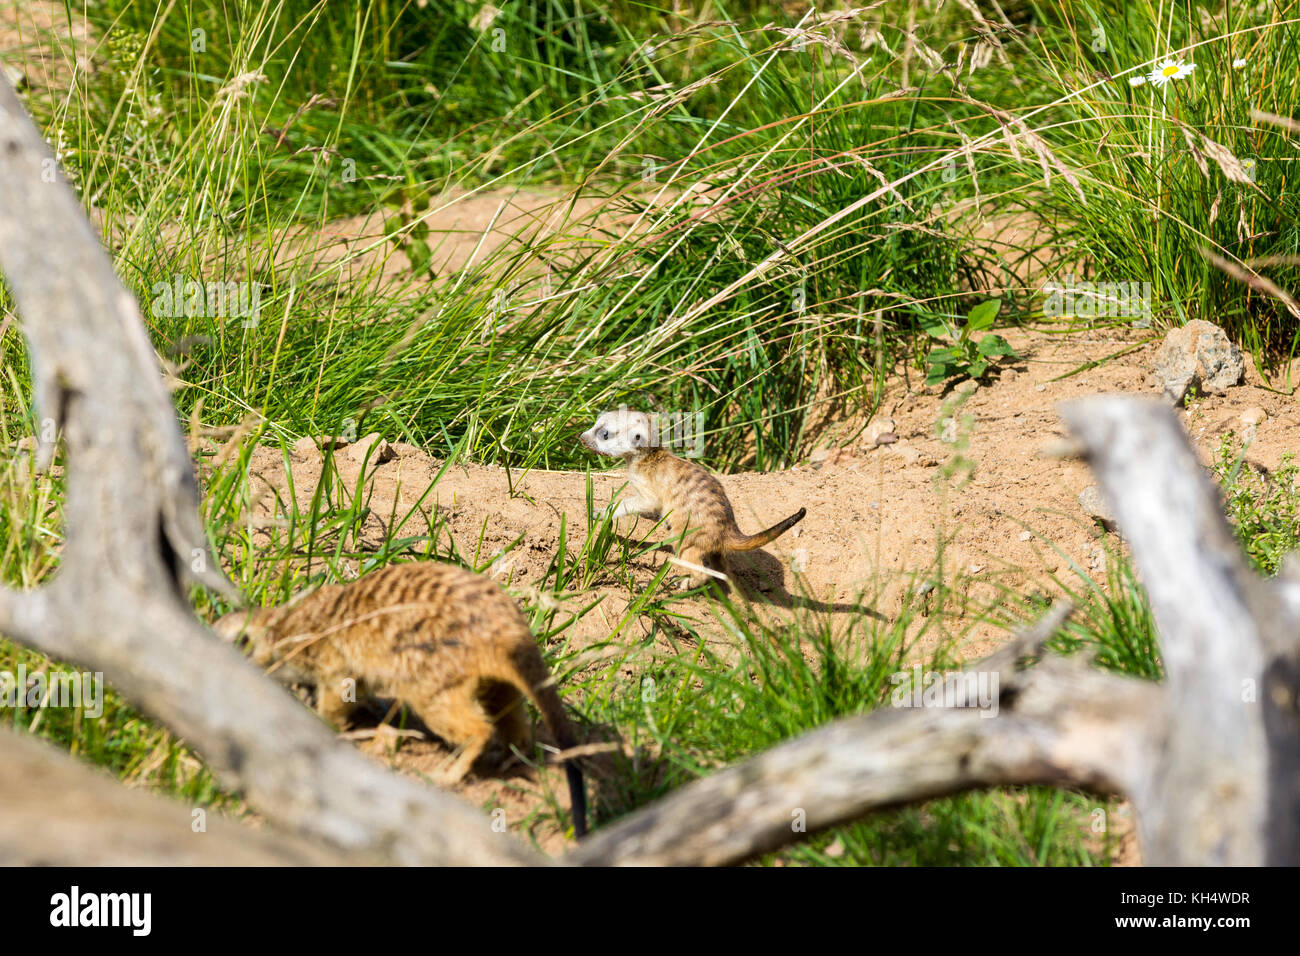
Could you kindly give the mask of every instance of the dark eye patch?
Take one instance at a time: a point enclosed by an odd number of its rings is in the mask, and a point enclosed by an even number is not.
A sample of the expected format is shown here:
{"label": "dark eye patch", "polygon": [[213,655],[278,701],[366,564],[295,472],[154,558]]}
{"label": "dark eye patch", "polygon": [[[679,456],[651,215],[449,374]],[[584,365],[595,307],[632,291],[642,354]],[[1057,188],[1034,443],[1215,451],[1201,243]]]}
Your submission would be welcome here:
{"label": "dark eye patch", "polygon": [[607,440],[609,436],[608,430],[602,427],[597,433],[598,438],[601,440]]}

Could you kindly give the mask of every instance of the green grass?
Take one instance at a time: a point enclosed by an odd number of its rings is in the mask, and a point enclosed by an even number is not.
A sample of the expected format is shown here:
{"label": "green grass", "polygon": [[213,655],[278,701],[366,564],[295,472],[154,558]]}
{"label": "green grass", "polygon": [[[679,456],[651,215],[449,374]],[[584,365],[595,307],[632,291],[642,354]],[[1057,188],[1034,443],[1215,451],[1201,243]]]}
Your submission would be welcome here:
{"label": "green grass", "polygon": [[1300,491],[1295,484],[1300,471],[1291,452],[1284,453],[1278,467],[1271,472],[1262,472],[1247,464],[1246,455],[1253,437],[1241,443],[1226,434],[1220,443],[1214,464],[1214,474],[1223,489],[1226,514],[1252,565],[1259,573],[1270,576],[1277,573],[1286,555],[1295,550],[1300,537]]}

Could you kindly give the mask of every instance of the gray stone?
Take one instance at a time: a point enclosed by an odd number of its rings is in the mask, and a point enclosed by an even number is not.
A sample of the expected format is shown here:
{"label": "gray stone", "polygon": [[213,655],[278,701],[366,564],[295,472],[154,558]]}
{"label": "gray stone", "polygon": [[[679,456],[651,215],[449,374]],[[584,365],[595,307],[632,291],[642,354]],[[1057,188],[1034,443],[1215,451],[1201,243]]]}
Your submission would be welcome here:
{"label": "gray stone", "polygon": [[1084,513],[1098,522],[1108,529],[1114,530],[1116,526],[1114,516],[1104,499],[1098,485],[1089,485],[1078,495],[1078,502]]}
{"label": "gray stone", "polygon": [[1182,327],[1169,331],[1155,356],[1153,368],[1156,383],[1175,404],[1181,404],[1191,389],[1198,388],[1211,394],[1224,395],[1227,388],[1240,384],[1245,374],[1244,356],[1238,347],[1230,342],[1221,328],[1205,320],[1192,320]]}
{"label": "gray stone", "polygon": [[390,445],[377,433],[371,433],[359,439],[347,449],[348,458],[359,464],[365,461],[368,453],[372,464],[384,463],[397,457]]}
{"label": "gray stone", "polygon": [[897,442],[896,423],[892,418],[887,416],[880,416],[873,419],[867,428],[864,436],[866,448],[873,448],[882,445]]}
{"label": "gray stone", "polygon": [[390,443],[390,448],[396,457],[401,458],[416,456],[423,454],[423,450],[418,446],[410,443],[402,442]]}

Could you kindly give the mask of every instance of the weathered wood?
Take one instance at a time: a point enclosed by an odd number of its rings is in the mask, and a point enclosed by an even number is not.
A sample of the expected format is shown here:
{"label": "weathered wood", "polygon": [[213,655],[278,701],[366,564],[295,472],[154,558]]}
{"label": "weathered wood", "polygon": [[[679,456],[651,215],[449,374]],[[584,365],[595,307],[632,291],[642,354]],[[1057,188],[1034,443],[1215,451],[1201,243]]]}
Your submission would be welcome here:
{"label": "weathered wood", "polygon": [[90,768],[48,745],[23,734],[0,730],[0,865],[85,866],[114,865],[193,865],[216,866],[310,865],[352,865],[364,860],[298,839],[265,832],[224,819],[217,812],[204,809],[202,818],[195,817],[195,808],[124,787],[110,775]]}
{"label": "weathered wood", "polygon": [[1165,674],[1161,741],[1149,752],[1145,772],[1132,789],[1145,861],[1158,865],[1300,864],[1300,717],[1298,713],[1300,630],[1286,582],[1264,581],[1250,570],[1221,510],[1217,490],[1200,465],[1173,409],[1160,400],[1106,395],[1063,405],[1062,417],[1085,446],[1087,458],[1129,544],[1159,631]]}
{"label": "weathered wood", "polygon": [[[55,175],[51,152],[7,85],[0,82],[0,267],[13,291],[29,346],[38,414],[61,428],[66,456],[65,540],[59,569],[49,584],[35,592],[0,591],[0,631],[47,654],[101,672],[124,695],[195,746],[225,786],[243,791],[250,805],[276,826],[389,862],[437,864],[535,863],[541,858],[510,837],[492,832],[484,816],[452,796],[390,773],[335,737],[324,724],[195,620],[181,585],[188,578],[229,593],[230,587],[208,551],[198,512],[198,494],[179,424],[135,302],[120,282],[68,184]],[[47,443],[40,452],[46,462],[53,450]]]}

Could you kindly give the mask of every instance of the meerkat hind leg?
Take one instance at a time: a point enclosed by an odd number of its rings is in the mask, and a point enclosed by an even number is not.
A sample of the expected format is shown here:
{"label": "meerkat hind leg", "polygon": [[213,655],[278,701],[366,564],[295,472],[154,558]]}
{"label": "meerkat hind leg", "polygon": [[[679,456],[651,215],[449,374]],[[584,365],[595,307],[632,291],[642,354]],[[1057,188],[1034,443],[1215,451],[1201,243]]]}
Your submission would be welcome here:
{"label": "meerkat hind leg", "polygon": [[[685,546],[679,554],[680,560],[710,570],[725,573],[725,565],[721,552],[707,551],[697,546]],[[680,568],[685,575],[679,586],[684,590],[697,588],[710,583],[723,586],[724,582],[703,570],[687,567]]]}
{"label": "meerkat hind leg", "polygon": [[526,709],[523,697],[515,687],[499,682],[489,682],[479,693],[479,699],[487,714],[494,724],[495,736],[503,744],[502,767],[509,765],[514,759],[509,747],[514,747],[526,754],[532,743],[532,723]]}

